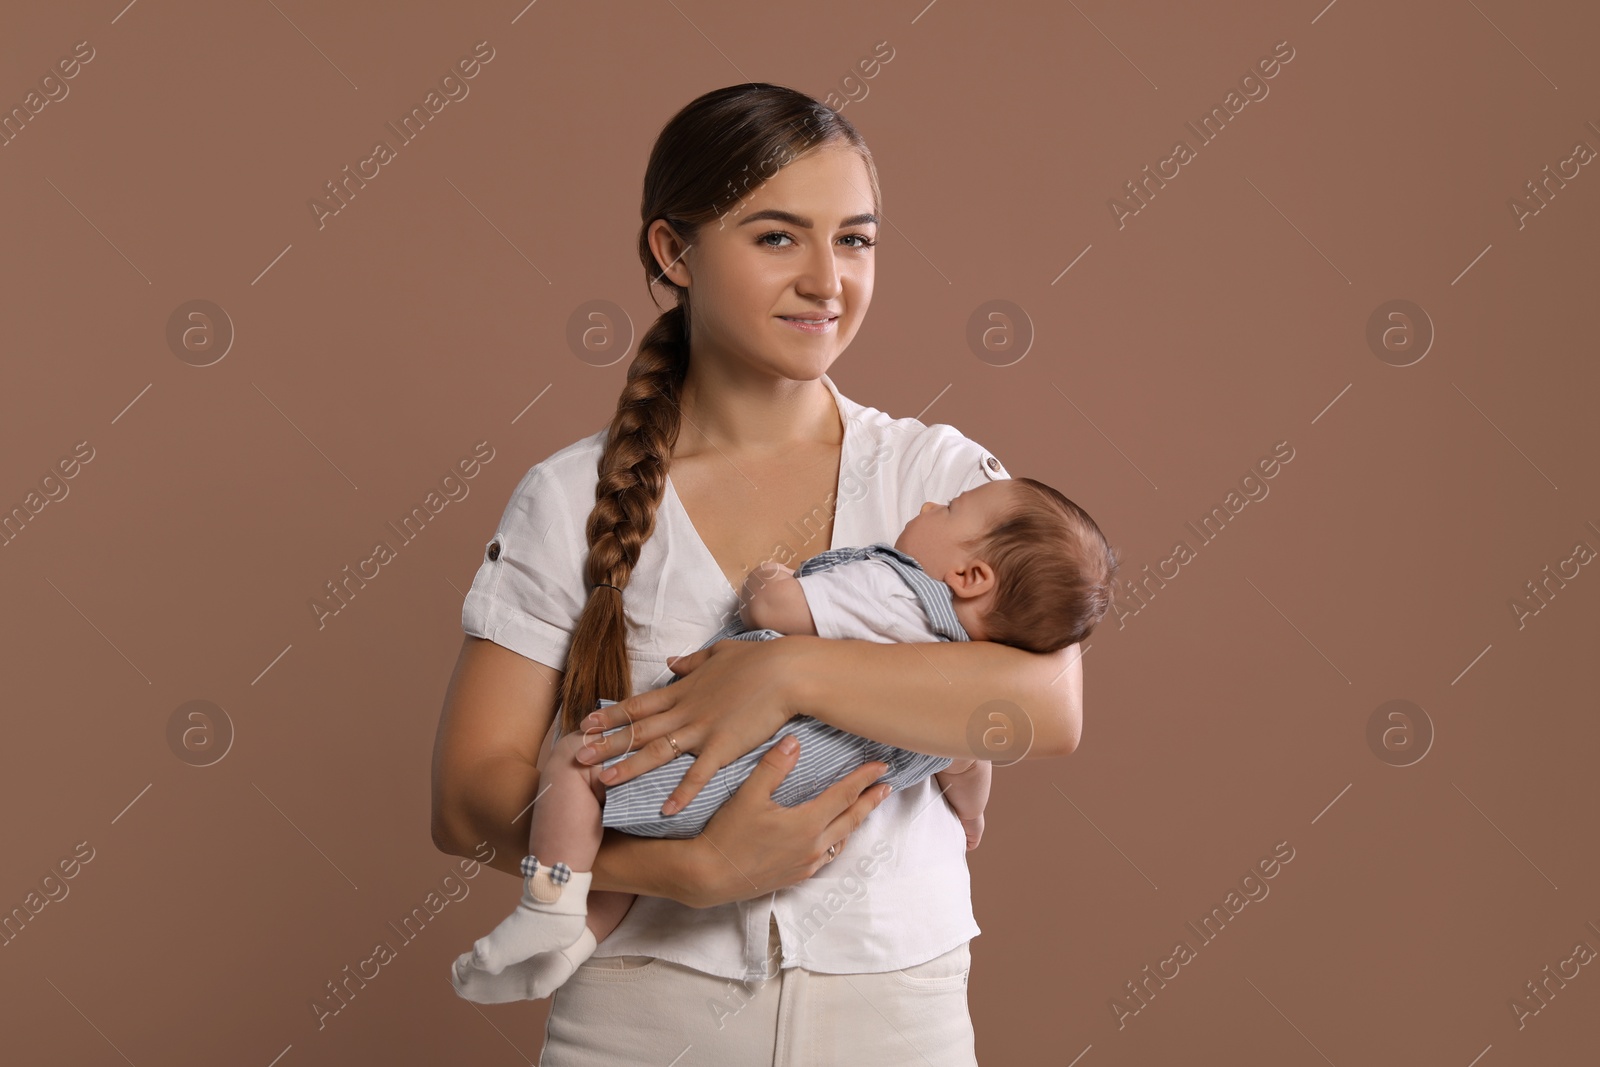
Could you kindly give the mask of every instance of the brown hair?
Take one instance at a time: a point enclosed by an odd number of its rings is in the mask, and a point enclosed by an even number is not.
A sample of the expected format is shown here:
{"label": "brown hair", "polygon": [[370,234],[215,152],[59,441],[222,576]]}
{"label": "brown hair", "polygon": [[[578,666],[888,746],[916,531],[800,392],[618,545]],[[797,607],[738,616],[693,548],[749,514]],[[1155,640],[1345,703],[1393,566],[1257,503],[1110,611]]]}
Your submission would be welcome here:
{"label": "brown hair", "polygon": [[1111,606],[1119,558],[1091,517],[1078,505],[1053,488],[1032,478],[1012,478],[1010,482],[1019,488],[1000,522],[968,546],[996,572],[995,600],[984,621],[987,639],[1036,652],[1051,652],[1086,639]]}
{"label": "brown hair", "polygon": [[881,196],[872,156],[856,127],[834,110],[797,90],[757,81],[710,91],[687,104],[662,129],[651,152],[644,177],[638,250],[649,284],[659,283],[675,292],[677,304],[660,315],[643,337],[629,368],[598,466],[595,505],[586,522],[588,553],[583,573],[590,593],[571,640],[559,699],[562,732],[572,732],[602,697],[619,701],[633,694],[622,593],[600,583],[625,588],[653,528],[680,425],[679,391],[688,370],[691,309],[688,290],[666,278],[648,243],[652,222],[664,218],[688,247],[702,226],[733,209],[758,184],[790,162],[828,144],[841,143],[857,151],[866,163],[875,209],[881,210]]}

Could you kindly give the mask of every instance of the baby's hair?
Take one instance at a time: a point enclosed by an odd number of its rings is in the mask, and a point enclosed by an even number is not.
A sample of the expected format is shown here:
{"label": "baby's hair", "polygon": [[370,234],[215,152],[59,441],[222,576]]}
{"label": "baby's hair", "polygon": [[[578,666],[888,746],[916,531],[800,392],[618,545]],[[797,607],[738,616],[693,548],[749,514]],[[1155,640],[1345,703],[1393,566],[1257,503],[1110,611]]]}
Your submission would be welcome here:
{"label": "baby's hair", "polygon": [[679,393],[689,369],[692,308],[689,290],[668,279],[649,242],[649,231],[656,219],[664,219],[684,243],[691,246],[702,227],[723,225],[751,192],[784,166],[828,145],[852,149],[864,162],[875,212],[883,206],[874,160],[857,128],[836,110],[795,89],[756,81],[707,91],[680,109],[659,133],[645,169],[637,249],[654,299],[657,288],[669,290],[677,299],[644,333],[628,370],[599,461],[594,505],[584,525],[589,550],[582,568],[588,596],[572,637],[558,699],[562,732],[573,731],[601,697],[621,701],[632,694],[631,666],[622,593],[653,531],[680,425]]}
{"label": "baby's hair", "polygon": [[1081,507],[1050,486],[1031,478],[1023,477],[1008,480],[1018,488],[1002,519],[991,530],[966,546],[996,572],[995,598],[984,622],[987,639],[1036,652],[1052,652],[1086,639],[1111,606],[1120,559],[1092,518]]}

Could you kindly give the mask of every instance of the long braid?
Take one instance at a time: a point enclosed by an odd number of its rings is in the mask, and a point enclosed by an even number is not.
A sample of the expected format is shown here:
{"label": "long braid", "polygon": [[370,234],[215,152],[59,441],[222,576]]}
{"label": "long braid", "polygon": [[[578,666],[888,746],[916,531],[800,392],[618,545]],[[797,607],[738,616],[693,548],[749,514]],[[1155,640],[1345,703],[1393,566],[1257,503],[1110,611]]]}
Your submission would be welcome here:
{"label": "long braid", "polygon": [[678,398],[688,365],[687,315],[683,304],[664,312],[642,338],[638,355],[632,360],[600,460],[594,507],[586,526],[588,553],[584,571],[590,594],[575,630],[561,692],[562,732],[575,730],[600,697],[621,701],[632,694],[631,668],[627,657],[626,624],[621,589],[625,589],[644,545],[654,530],[656,512],[664,493],[669,462],[681,423]]}

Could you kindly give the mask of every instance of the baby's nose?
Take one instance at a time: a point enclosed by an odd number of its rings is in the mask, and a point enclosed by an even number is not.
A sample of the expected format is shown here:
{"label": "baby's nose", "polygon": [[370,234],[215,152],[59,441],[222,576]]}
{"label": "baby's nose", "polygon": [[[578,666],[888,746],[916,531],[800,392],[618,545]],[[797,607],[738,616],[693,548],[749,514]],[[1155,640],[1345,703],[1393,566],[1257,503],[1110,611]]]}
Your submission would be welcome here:
{"label": "baby's nose", "polygon": [[925,514],[929,509],[938,506],[932,501],[925,501],[918,514]]}

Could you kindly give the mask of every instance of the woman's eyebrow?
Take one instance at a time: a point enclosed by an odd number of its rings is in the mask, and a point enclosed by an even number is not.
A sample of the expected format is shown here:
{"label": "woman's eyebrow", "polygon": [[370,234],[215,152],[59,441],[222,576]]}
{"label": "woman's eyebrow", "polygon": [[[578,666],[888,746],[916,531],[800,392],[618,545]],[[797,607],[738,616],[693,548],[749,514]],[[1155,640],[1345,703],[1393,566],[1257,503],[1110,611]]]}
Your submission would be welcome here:
{"label": "woman's eyebrow", "polygon": [[[749,223],[769,219],[784,222],[806,230],[814,227],[812,221],[796,214],[779,209],[766,209],[747,216],[738,224],[742,226]],[[873,213],[862,213],[840,220],[840,228],[869,224],[877,224],[880,219]]]}

